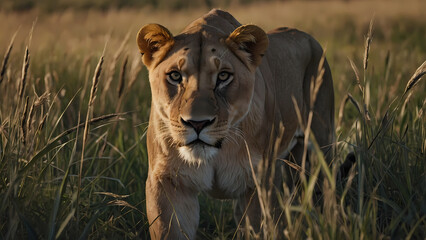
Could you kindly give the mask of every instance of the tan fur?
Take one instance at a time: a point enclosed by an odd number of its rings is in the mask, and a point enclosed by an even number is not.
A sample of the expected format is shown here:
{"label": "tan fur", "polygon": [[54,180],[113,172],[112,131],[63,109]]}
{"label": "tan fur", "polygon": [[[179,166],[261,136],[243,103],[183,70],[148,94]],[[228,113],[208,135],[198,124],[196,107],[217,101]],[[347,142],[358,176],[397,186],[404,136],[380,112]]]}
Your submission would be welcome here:
{"label": "tan fur", "polygon": [[[297,117],[292,100],[292,96],[296,99],[305,122],[310,99],[309,87],[312,77],[316,75],[319,62],[323,53],[318,43],[310,36],[297,30],[279,29],[267,34],[255,25],[241,25],[228,13],[218,10],[213,10],[189,25],[181,34],[173,37],[167,29],[157,24],[151,24],[144,27],[138,32],[137,40],[144,64],[148,67],[152,96],[152,104],[147,139],[149,159],[149,171],[146,185],[147,211],[152,239],[195,239],[199,218],[199,207],[197,197],[200,192],[206,192],[217,198],[238,199],[237,213],[247,208],[248,218],[255,227],[260,225],[258,204],[246,205],[254,187],[248,155],[255,169],[269,149],[269,139],[276,137],[281,122],[286,129],[277,153],[282,157],[290,151],[300,145],[293,138],[298,127]],[[315,105],[312,129],[320,145],[328,152],[334,138],[334,100],[331,74],[326,61],[324,77]],[[171,72],[178,72],[182,77],[179,83],[170,78]],[[218,81],[220,75],[226,81]]]}

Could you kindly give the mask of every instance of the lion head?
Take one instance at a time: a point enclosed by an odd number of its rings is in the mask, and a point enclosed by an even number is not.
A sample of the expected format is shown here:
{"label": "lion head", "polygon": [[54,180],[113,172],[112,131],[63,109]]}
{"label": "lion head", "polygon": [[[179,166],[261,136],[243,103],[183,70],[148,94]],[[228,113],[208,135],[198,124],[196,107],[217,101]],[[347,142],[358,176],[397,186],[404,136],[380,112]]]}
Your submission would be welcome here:
{"label": "lion head", "polygon": [[221,149],[222,145],[231,142],[229,131],[238,131],[238,125],[249,112],[254,90],[255,72],[268,45],[268,37],[262,29],[253,25],[243,25],[228,33],[203,23],[199,23],[189,27],[181,34],[173,36],[167,28],[157,24],[150,24],[141,28],[137,36],[137,41],[143,62],[149,70],[149,78],[152,95],[152,109],[159,117],[160,121],[156,138],[166,139],[167,144],[177,149],[181,158],[185,161],[192,164],[199,164],[210,159]]}

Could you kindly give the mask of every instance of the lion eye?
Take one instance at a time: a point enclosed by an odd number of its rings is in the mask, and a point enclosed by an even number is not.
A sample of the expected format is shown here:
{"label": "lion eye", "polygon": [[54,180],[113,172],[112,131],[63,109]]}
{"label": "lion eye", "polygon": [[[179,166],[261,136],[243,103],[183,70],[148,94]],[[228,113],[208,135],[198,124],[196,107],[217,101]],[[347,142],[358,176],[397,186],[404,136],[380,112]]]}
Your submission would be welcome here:
{"label": "lion eye", "polygon": [[224,71],[223,71],[219,73],[217,79],[219,80],[217,81],[221,81],[223,82],[228,80],[232,75],[231,73]]}
{"label": "lion eye", "polygon": [[172,84],[178,84],[182,81],[182,77],[181,73],[180,73],[176,71],[173,71],[167,74],[167,80]]}

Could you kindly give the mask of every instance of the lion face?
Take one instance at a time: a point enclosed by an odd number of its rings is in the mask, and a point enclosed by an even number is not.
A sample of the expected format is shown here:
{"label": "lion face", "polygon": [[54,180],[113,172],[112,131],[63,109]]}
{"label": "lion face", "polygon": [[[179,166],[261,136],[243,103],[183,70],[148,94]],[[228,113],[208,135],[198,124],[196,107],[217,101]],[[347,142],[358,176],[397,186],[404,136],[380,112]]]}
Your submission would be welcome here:
{"label": "lion face", "polygon": [[260,28],[250,25],[239,27],[227,37],[224,33],[202,28],[198,30],[172,37],[169,31],[162,26],[150,24],[140,30],[137,39],[144,63],[149,68],[149,76],[152,95],[152,108],[162,121],[157,138],[168,139],[170,146],[177,148],[182,159],[193,164],[199,164],[210,159],[226,144],[232,143],[238,135],[238,125],[248,113],[253,96],[255,77],[255,71],[266,48],[268,43],[266,35]]}

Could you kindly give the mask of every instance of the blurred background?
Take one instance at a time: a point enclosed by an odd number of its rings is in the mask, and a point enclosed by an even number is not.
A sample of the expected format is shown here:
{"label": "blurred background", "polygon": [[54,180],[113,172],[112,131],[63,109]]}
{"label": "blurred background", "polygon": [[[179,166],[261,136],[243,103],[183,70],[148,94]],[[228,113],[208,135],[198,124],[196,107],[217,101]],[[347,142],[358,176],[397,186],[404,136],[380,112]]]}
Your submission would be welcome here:
{"label": "blurred background", "polygon": [[[0,86],[0,239],[79,239],[133,239],[137,236],[148,239],[148,226],[145,211],[145,181],[147,173],[147,156],[144,137],[148,123],[151,99],[147,71],[142,65],[135,40],[139,28],[148,23],[160,23],[176,35],[188,24],[215,7],[228,11],[242,24],[256,24],[266,31],[285,26],[299,29],[313,35],[325,49],[334,79],[337,137],[336,163],[340,163],[349,152],[355,152],[359,166],[368,166],[354,171],[355,181],[345,187],[343,196],[335,187],[327,200],[329,212],[317,211],[308,204],[311,211],[299,211],[299,200],[285,206],[295,223],[284,230],[290,239],[398,239],[402,238],[425,239],[426,214],[425,161],[426,138],[425,121],[426,84],[418,80],[409,82],[416,70],[426,60],[426,0],[290,0],[286,1],[264,0],[0,0],[0,57],[2,61]],[[208,239],[232,239],[237,228],[232,215],[232,201],[214,201],[202,194],[200,198],[201,219],[198,237]],[[95,78],[97,90],[94,100],[89,98]],[[83,125],[89,125],[87,141],[83,141]],[[101,67],[97,80],[95,72],[100,61]],[[90,123],[84,124],[87,115]],[[101,118],[92,123],[91,118]]]}

